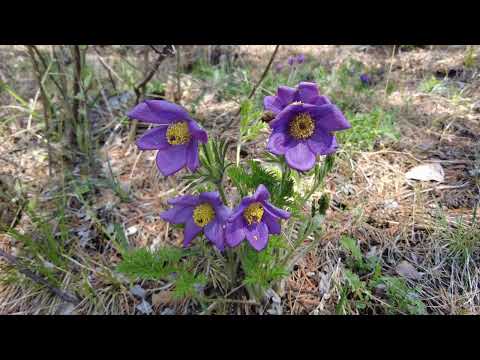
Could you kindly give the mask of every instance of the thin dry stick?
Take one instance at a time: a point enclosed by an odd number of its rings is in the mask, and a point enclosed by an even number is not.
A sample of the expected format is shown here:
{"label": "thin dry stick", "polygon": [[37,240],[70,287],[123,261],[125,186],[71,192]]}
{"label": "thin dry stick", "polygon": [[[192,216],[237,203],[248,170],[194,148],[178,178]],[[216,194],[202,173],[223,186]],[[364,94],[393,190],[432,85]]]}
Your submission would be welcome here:
{"label": "thin dry stick", "polygon": [[146,75],[144,79],[137,85],[136,85],[134,90],[137,97],[136,101],[137,105],[139,103],[141,98],[144,94],[145,93],[145,89],[147,85],[153,77],[157,71],[160,65],[166,57],[170,55],[171,54],[167,51],[163,52],[157,52],[159,55],[157,59],[151,69]]}
{"label": "thin dry stick", "polygon": [[[167,56],[175,55],[175,48],[166,46],[162,52],[158,51],[153,45],[148,46],[155,51],[158,55],[157,59],[149,72],[147,72],[143,80],[139,84],[135,86],[134,91],[136,95],[136,105],[140,102],[145,93],[146,87],[157,71],[162,62],[164,61]],[[130,129],[129,142],[133,141],[136,132],[137,126],[137,122],[133,122]],[[148,64],[145,64],[146,69]]]}
{"label": "thin dry stick", "polygon": [[76,297],[61,290],[53,286],[44,279],[34,273],[30,270],[26,268],[19,264],[18,259],[14,256],[5,252],[0,249],[0,257],[3,257],[5,259],[20,272],[35,282],[45,286],[54,294],[60,298],[64,301],[78,305],[79,301]]}
{"label": "thin dry stick", "polygon": [[[266,67],[261,77],[252,90],[249,96],[248,95],[248,99],[251,99],[255,93],[257,89],[263,81],[267,74],[270,68],[279,49],[280,45],[276,45],[276,46]],[[239,111],[237,115],[238,115],[240,111]]]}
{"label": "thin dry stick", "polygon": [[47,143],[48,161],[48,170],[49,176],[52,176],[52,153],[50,141],[50,118],[52,110],[51,104],[43,84],[43,79],[46,75],[50,68],[45,65],[45,69],[43,75],[35,56],[34,50],[35,46],[30,46],[27,48],[33,65],[40,90],[42,98],[44,116],[45,128],[46,139]]}
{"label": "thin dry stick", "polygon": [[177,102],[181,100],[181,72],[180,74],[181,66],[180,47],[178,47],[177,52],[176,74],[176,82],[177,84],[175,96],[175,101]]}
{"label": "thin dry stick", "polygon": [[386,101],[388,88],[390,77],[392,70],[394,57],[396,49],[396,45],[394,45],[392,52],[390,63],[389,71],[387,75],[386,86],[385,85],[384,98],[384,102]]}
{"label": "thin dry stick", "polygon": [[[27,46],[28,49],[33,49],[33,50],[36,54],[40,60],[45,70],[48,68],[47,63],[45,59],[35,44],[30,46]],[[67,94],[64,88],[61,87],[54,77],[50,75],[50,77],[52,81],[55,85],[59,91],[59,92],[64,99],[66,103],[68,103]]]}
{"label": "thin dry stick", "polygon": [[95,47],[93,47],[93,48],[96,53],[99,60],[101,64],[106,70],[111,83],[115,93],[119,93],[118,92],[115,81],[112,74],[115,74],[118,78],[118,76],[105,61],[100,54],[99,50]]}
{"label": "thin dry stick", "polygon": [[[251,99],[254,95],[256,91],[263,81],[268,73],[279,49],[280,45],[276,45],[276,46],[265,69],[262,75],[259,80],[255,85],[248,97],[247,100]],[[239,108],[237,112],[230,122],[228,123],[227,127],[231,126],[235,118],[240,114],[241,108]]]}

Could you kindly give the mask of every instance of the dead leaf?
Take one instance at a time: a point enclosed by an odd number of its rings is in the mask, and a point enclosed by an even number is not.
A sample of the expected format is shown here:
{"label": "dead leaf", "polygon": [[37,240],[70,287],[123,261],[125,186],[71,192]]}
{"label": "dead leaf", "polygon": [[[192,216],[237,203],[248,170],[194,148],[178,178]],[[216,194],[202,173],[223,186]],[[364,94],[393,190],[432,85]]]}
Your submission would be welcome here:
{"label": "dead leaf", "polygon": [[443,167],[438,163],[429,163],[427,164],[423,164],[415,167],[408,171],[405,175],[407,179],[410,179],[422,181],[432,181],[443,182],[445,177]]}
{"label": "dead leaf", "polygon": [[407,261],[402,261],[396,266],[395,270],[397,274],[403,277],[415,280],[417,280],[421,278],[423,274],[418,272],[412,264],[411,264]]}
{"label": "dead leaf", "polygon": [[61,303],[58,307],[56,314],[59,315],[72,315],[74,312],[75,306],[71,303]]}
{"label": "dead leaf", "polygon": [[158,293],[154,293],[152,296],[152,304],[155,308],[156,307],[163,305],[170,304],[172,301],[172,292],[170,291],[162,291]]}
{"label": "dead leaf", "polygon": [[168,308],[164,309],[161,313],[161,315],[176,315],[176,311],[175,310],[170,308]]}
{"label": "dead leaf", "polygon": [[141,303],[140,304],[136,306],[136,309],[142,313],[148,315],[152,313],[153,311],[151,306],[147,301],[143,299]]}
{"label": "dead leaf", "polygon": [[136,285],[130,289],[130,291],[133,295],[142,299],[144,299],[146,295],[146,290],[141,287],[142,286]]}

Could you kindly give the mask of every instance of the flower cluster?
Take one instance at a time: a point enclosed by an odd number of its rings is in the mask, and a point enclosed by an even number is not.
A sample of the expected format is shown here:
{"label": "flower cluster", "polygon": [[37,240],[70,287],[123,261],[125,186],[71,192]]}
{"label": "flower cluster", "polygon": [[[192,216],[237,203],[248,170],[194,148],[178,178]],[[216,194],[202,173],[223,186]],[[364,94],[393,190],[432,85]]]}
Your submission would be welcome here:
{"label": "flower cluster", "polygon": [[300,54],[296,56],[292,56],[287,59],[288,65],[293,66],[298,64],[299,65],[305,62],[305,58],[304,54]]}
{"label": "flower cluster", "polygon": [[[198,195],[184,195],[169,200],[170,209],[161,214],[162,219],[173,224],[184,225],[184,246],[189,246],[193,239],[201,233],[221,252],[227,247],[237,247],[242,241],[247,240],[253,248],[259,251],[266,248],[270,234],[281,234],[281,220],[290,218],[290,213],[269,203],[270,194],[264,185],[259,185],[254,194],[243,198],[238,206],[232,210],[226,206],[218,192],[205,192]],[[264,100],[265,110],[271,113],[274,118],[269,124],[272,129],[267,148],[273,154],[284,155],[287,163],[290,167],[299,171],[307,171],[315,165],[317,155],[331,154],[337,150],[337,143],[333,132],[350,128],[350,125],[338,108],[330,102],[328,98],[319,94],[316,84],[303,82],[295,88],[282,86],[278,88],[276,96],[267,96]],[[134,107],[128,114],[130,118],[159,126],[148,131],[136,142],[139,150],[158,150],[156,161],[159,170],[165,176],[173,175],[185,167],[193,172],[199,168],[199,143],[205,144],[208,140],[207,133],[193,120],[185,109],[178,105],[162,100],[148,100]],[[295,62],[300,63],[304,61],[304,56],[295,57]]]}
{"label": "flower cluster", "polygon": [[309,171],[315,164],[317,155],[327,155],[336,151],[338,146],[334,132],[347,129],[351,127],[341,111],[325,96],[319,94],[318,88],[315,83],[302,82],[295,88],[279,86],[276,96],[267,96],[264,100],[264,109],[271,112],[276,116],[269,124],[272,129],[272,133],[269,139],[267,147],[268,151],[277,155],[284,155],[289,166],[299,171]]}

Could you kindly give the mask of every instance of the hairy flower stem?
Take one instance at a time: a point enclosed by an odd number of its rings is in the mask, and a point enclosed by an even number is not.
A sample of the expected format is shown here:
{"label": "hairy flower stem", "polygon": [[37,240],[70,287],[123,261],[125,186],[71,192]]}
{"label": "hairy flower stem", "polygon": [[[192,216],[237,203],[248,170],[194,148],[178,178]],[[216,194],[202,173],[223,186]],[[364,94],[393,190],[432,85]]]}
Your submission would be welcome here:
{"label": "hairy flower stem", "polygon": [[289,74],[289,76],[287,80],[287,85],[290,85],[292,80],[296,75],[297,71],[297,67],[294,65],[293,65]]}
{"label": "hairy flower stem", "polygon": [[228,203],[225,192],[223,187],[222,180],[221,180],[216,183],[216,185],[217,187],[220,195],[222,199],[222,200],[227,207],[228,205]]}
{"label": "hairy flower stem", "polygon": [[229,279],[231,280],[232,286],[233,288],[235,285],[237,272],[239,261],[239,256],[235,251],[234,249],[227,249],[226,254],[225,253],[227,261],[226,264],[227,272],[230,274]]}
{"label": "hairy flower stem", "polygon": [[240,134],[236,149],[236,166],[239,166],[240,162],[241,146],[242,146],[241,141],[241,134]]}
{"label": "hairy flower stem", "polygon": [[282,170],[281,189],[281,194],[284,194],[284,191],[285,183],[290,176],[290,168],[286,162],[287,161],[283,161],[282,165],[283,169]]}
{"label": "hairy flower stem", "polygon": [[312,187],[307,193],[302,200],[302,205],[305,205],[311,196],[317,191],[319,187],[324,185],[324,181],[326,177],[327,174],[331,171],[333,167],[334,157],[333,155],[329,155],[326,159],[322,166],[315,174],[315,178],[314,183]]}

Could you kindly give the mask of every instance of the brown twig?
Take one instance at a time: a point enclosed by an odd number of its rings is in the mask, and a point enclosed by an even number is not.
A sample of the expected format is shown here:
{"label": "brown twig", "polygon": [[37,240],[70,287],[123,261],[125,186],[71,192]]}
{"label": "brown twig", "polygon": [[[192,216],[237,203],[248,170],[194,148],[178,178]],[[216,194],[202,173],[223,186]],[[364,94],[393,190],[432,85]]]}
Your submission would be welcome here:
{"label": "brown twig", "polygon": [[53,286],[47,281],[43,278],[37,275],[30,270],[20,265],[18,259],[14,256],[5,252],[0,249],[0,256],[7,260],[12,266],[16,267],[18,271],[26,276],[35,282],[45,286],[54,294],[60,298],[64,301],[76,305],[80,302],[76,297],[61,290]]}
{"label": "brown twig", "polygon": [[[35,44],[30,46],[27,46],[28,49],[33,49],[33,50],[40,60],[45,70],[46,71],[48,67],[45,59]],[[53,82],[59,91],[64,100],[67,101],[67,94],[65,90],[60,85],[53,76],[50,75],[50,77]]]}
{"label": "brown twig", "polygon": [[[254,95],[256,91],[263,81],[268,73],[274,60],[279,49],[280,45],[276,45],[276,46],[265,69],[261,76],[250,93],[247,99],[250,100]],[[240,113],[241,109],[240,107],[235,115],[228,124],[227,127],[230,127],[235,119]]]}
{"label": "brown twig", "polygon": [[180,73],[181,67],[181,58],[180,47],[178,47],[176,57],[177,57],[176,70],[176,84],[175,101],[177,102],[181,100],[181,71]]}
{"label": "brown twig", "polygon": [[[117,86],[116,88],[116,83],[113,77],[113,72],[112,68],[108,65],[101,55],[99,51],[96,47],[93,47],[93,48],[97,55],[99,60],[102,65],[106,70],[113,87],[115,93],[118,93]],[[118,77],[118,76],[116,73],[115,75]]]}
{"label": "brown twig", "polygon": [[52,176],[52,153],[50,141],[50,118],[52,111],[52,104],[51,104],[43,84],[43,79],[45,75],[48,70],[48,65],[44,64],[45,68],[43,74],[39,65],[34,52],[35,46],[28,46],[27,49],[33,65],[40,90],[43,104],[44,119],[45,125],[45,131],[47,144],[48,160],[48,170],[49,176]]}
{"label": "brown twig", "polygon": [[[161,64],[168,56],[172,56],[175,52],[175,48],[171,45],[165,46],[161,52],[152,45],[148,45],[159,55],[151,68],[146,74],[143,80],[139,84],[135,86],[134,91],[136,95],[136,104],[140,103],[140,102],[145,94],[145,90],[147,85],[153,77]],[[137,122],[133,122],[131,126],[129,137],[129,141],[132,141],[135,135],[137,126]]]}
{"label": "brown twig", "polygon": [[144,94],[146,86],[150,81],[153,77],[157,71],[160,65],[166,57],[171,56],[175,54],[175,48],[171,45],[164,47],[163,51],[157,50],[153,45],[149,45],[150,49],[151,48],[159,55],[152,67],[150,71],[148,72],[144,78],[139,84],[135,86],[134,90],[137,97],[136,101],[137,105],[140,102],[141,98]]}
{"label": "brown twig", "polygon": [[74,78],[73,89],[74,93],[73,106],[72,105],[73,111],[73,115],[75,120],[75,124],[78,124],[80,119],[80,102],[78,96],[81,90],[81,74],[82,66],[80,48],[78,45],[74,45],[73,47],[74,67],[75,65],[74,74]]}
{"label": "brown twig", "polygon": [[[267,74],[274,60],[279,49],[280,45],[276,45],[276,46],[266,67],[261,77],[252,90],[248,97],[248,99],[251,99],[255,93],[257,89],[263,81]],[[239,109],[239,112],[236,114],[238,115],[240,111]]]}

